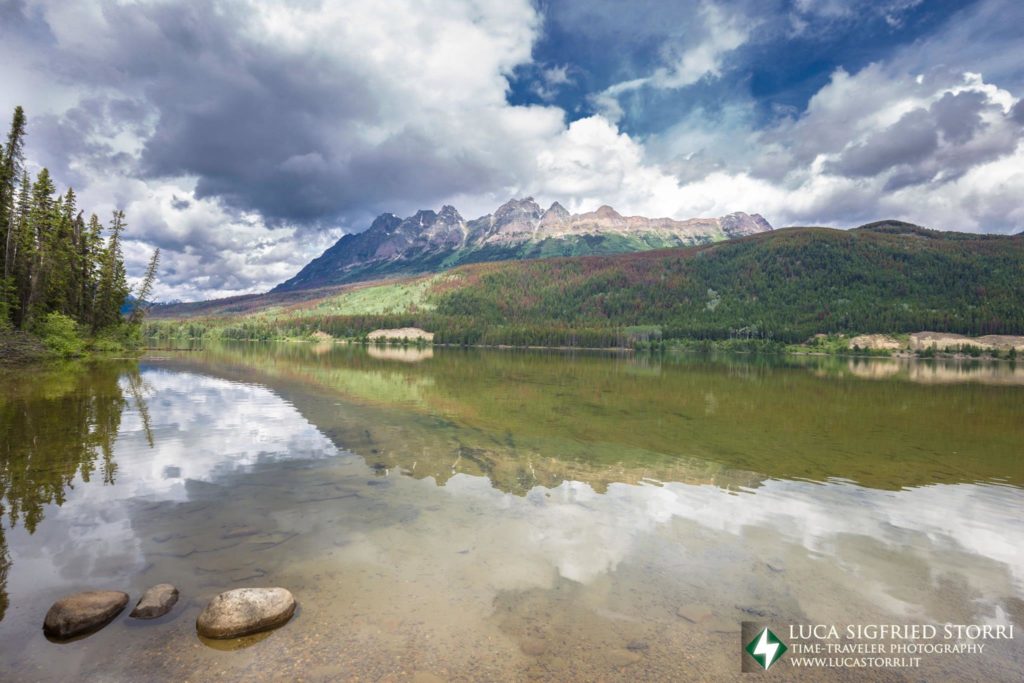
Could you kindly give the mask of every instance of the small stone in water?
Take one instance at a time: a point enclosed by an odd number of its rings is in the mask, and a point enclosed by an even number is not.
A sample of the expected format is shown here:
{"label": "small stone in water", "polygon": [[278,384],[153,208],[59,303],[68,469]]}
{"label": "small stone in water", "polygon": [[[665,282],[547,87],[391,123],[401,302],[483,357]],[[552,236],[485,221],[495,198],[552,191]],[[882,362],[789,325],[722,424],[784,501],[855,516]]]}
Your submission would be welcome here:
{"label": "small stone in water", "polygon": [[131,617],[141,619],[152,619],[165,615],[171,610],[178,600],[179,592],[177,588],[171,584],[163,583],[147,589],[130,614]]}
{"label": "small stone in water", "polygon": [[67,639],[105,626],[117,616],[128,603],[129,597],[127,593],[116,591],[88,591],[67,596],[55,602],[45,616],[43,630],[46,635],[59,639]]}

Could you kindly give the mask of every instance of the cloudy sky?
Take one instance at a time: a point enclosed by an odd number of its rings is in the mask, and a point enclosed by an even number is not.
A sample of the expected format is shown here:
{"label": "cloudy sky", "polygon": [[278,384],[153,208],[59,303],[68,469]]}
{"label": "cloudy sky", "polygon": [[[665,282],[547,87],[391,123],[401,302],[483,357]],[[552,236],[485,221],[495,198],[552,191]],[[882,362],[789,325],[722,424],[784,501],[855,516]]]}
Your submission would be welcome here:
{"label": "cloudy sky", "polygon": [[29,113],[28,156],[78,192],[84,206],[105,216],[116,206],[128,212],[130,271],[139,274],[153,245],[165,251],[158,298],[188,300],[264,290],[285,279],[345,232],[361,231],[381,211],[402,215],[452,202],[467,218],[486,214],[509,197],[529,195],[585,211],[607,202],[623,213],[684,218],[742,211],[761,213],[775,225],[821,224],[845,227],[888,216],[936,228],[1007,233],[1024,229],[1024,4],[1018,0],[679,0],[614,2],[610,0],[215,0],[199,3],[140,0],[0,0],[0,110],[6,118],[17,103]]}

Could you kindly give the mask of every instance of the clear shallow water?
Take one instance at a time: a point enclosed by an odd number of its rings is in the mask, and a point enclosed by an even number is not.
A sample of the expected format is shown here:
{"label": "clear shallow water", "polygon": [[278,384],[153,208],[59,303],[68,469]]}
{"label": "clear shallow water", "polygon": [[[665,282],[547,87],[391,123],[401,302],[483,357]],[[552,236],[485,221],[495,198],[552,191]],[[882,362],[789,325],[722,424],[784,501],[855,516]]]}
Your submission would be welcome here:
{"label": "clear shallow water", "polygon": [[[207,680],[218,675],[266,680],[716,680],[739,677],[738,634],[740,619],[824,623],[1005,623],[1024,628],[1024,385],[1018,369],[1003,365],[951,365],[811,359],[783,363],[736,357],[666,361],[610,356],[247,345],[186,352],[155,352],[143,361],[6,373],[0,408],[0,486],[6,563],[0,571],[0,680]],[[123,589],[136,598],[145,587],[165,580],[179,585],[183,599],[171,614],[155,622],[134,622],[122,616],[96,635],[60,646],[42,637],[41,619],[56,596],[89,588]],[[193,621],[210,596],[245,585],[283,585],[294,591],[301,608],[290,625],[262,637],[226,643],[202,642]],[[980,658],[939,659],[921,673],[929,680],[1019,680],[1024,654],[1006,643]],[[711,613],[697,624],[679,614]]]}

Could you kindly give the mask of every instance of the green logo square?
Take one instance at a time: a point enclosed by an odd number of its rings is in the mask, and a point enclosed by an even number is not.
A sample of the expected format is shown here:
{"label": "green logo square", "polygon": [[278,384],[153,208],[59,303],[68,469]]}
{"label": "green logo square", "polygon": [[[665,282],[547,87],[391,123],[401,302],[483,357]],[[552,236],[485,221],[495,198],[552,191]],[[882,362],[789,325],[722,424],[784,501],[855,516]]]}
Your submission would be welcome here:
{"label": "green logo square", "polygon": [[763,669],[767,670],[777,661],[781,658],[788,648],[773,632],[766,627],[746,646],[746,650]]}

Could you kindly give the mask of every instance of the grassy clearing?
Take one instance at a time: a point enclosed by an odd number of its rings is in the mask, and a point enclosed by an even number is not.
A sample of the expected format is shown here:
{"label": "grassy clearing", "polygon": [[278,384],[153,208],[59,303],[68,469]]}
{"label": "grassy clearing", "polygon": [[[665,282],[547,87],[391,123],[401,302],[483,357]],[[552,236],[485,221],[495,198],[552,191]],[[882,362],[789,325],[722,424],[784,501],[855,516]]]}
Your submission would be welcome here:
{"label": "grassy clearing", "polygon": [[[331,336],[348,338],[357,337],[375,327],[404,325],[386,325],[391,319],[409,315],[429,315],[434,309],[435,286],[456,277],[447,273],[383,283],[352,286],[314,298],[292,303],[282,303],[279,299],[261,307],[258,300],[245,301],[245,312],[235,312],[219,308],[211,309],[209,315],[149,320],[143,333],[145,337],[205,339],[297,340],[320,339]],[[340,331],[332,321],[354,319],[364,320],[367,329]]]}
{"label": "grassy clearing", "polygon": [[431,311],[435,306],[427,299],[431,287],[441,276],[350,289],[310,304],[297,305],[288,310],[289,316],[301,316],[304,311],[311,316],[334,315],[371,315],[404,313],[414,309]]}

